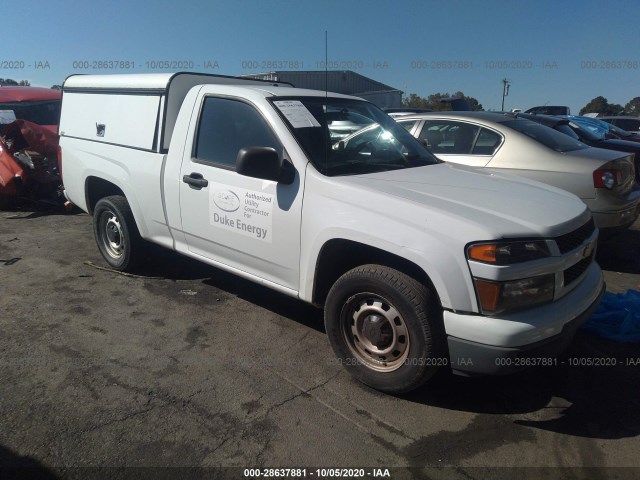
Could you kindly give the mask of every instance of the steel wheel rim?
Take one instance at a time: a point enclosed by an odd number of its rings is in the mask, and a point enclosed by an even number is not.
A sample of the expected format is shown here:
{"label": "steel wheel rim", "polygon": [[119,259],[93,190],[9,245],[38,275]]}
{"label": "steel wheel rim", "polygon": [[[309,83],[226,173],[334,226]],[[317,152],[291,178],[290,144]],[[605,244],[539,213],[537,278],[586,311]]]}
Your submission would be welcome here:
{"label": "steel wheel rim", "polygon": [[125,239],[119,219],[112,211],[106,211],[101,214],[99,224],[99,232],[101,241],[107,254],[113,259],[118,260],[123,256],[125,248]]}
{"label": "steel wheel rim", "polygon": [[379,295],[371,293],[361,293],[350,298],[345,304],[341,313],[342,332],[352,354],[356,357],[357,361],[376,371],[389,372],[396,370],[402,366],[409,354],[410,340],[408,329],[405,320],[392,303]]}

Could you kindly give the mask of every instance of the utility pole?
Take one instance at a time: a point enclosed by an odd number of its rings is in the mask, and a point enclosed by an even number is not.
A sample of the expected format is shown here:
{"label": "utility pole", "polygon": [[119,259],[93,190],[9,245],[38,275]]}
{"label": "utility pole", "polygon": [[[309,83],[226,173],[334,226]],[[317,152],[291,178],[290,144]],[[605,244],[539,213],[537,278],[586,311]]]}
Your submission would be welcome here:
{"label": "utility pole", "polygon": [[502,102],[501,111],[504,111],[504,102],[505,96],[508,96],[510,84],[511,84],[509,79],[504,78],[502,81],[503,85]]}

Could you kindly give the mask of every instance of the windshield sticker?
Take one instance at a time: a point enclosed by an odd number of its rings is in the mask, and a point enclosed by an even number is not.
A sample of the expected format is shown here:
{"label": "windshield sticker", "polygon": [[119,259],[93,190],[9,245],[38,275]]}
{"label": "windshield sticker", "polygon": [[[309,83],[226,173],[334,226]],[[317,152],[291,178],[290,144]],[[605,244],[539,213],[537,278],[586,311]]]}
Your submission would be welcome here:
{"label": "windshield sticker", "polygon": [[229,186],[210,182],[209,217],[211,225],[262,241],[272,243],[272,222],[274,195]]}
{"label": "windshield sticker", "polygon": [[14,111],[12,110],[0,110],[0,124],[8,124],[13,122],[16,121],[16,116]]}
{"label": "windshield sticker", "polygon": [[274,103],[277,107],[285,116],[292,126],[295,128],[320,127],[321,125],[311,113],[300,101],[294,100],[287,101],[275,101]]}

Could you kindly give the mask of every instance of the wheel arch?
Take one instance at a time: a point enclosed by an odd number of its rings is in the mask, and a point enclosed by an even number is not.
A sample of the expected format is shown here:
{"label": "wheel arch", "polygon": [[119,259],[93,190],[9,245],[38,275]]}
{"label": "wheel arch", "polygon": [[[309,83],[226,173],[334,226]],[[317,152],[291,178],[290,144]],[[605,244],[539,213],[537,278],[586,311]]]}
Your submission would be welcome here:
{"label": "wheel arch", "polygon": [[93,214],[95,206],[100,199],[109,196],[116,195],[120,195],[126,198],[126,196],[123,190],[113,183],[100,177],[94,176],[88,176],[85,180],[85,199],[88,213]]}
{"label": "wheel arch", "polygon": [[434,292],[435,298],[441,307],[439,294],[433,282],[425,270],[415,263],[398,255],[376,247],[346,239],[331,239],[324,244],[320,250],[316,262],[312,295],[312,303],[318,306],[323,306],[329,291],[337,279],[350,270],[359,266],[369,264],[381,265],[395,269],[418,281]]}

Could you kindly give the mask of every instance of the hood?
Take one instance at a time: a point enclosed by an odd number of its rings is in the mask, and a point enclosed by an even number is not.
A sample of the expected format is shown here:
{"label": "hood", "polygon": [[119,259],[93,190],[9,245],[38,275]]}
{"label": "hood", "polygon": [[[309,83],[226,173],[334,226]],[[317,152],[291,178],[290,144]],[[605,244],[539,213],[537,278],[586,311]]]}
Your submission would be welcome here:
{"label": "hood", "polygon": [[[519,177],[448,163],[442,163],[436,165],[356,176],[342,177],[343,181],[350,183],[353,187],[364,188],[408,201],[414,206],[428,206],[423,211],[428,228],[438,229],[438,225],[432,219],[445,217],[450,220],[456,218],[467,227],[474,225],[483,231],[486,238],[498,238],[535,236],[552,237],[564,234],[584,224],[590,216],[588,209],[578,197],[563,190]],[[415,208],[405,208],[398,207],[394,213],[396,217],[410,216],[407,221],[415,222]]]}

